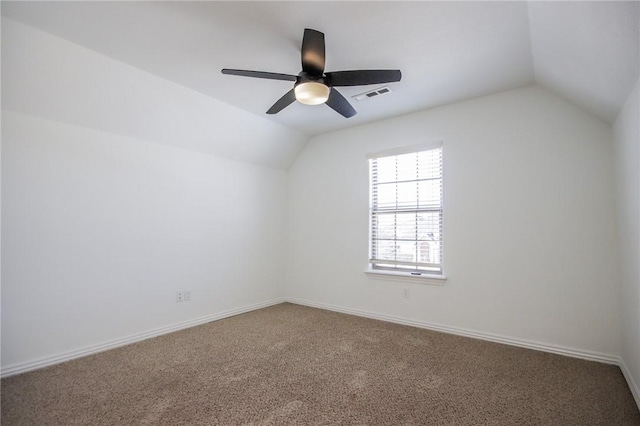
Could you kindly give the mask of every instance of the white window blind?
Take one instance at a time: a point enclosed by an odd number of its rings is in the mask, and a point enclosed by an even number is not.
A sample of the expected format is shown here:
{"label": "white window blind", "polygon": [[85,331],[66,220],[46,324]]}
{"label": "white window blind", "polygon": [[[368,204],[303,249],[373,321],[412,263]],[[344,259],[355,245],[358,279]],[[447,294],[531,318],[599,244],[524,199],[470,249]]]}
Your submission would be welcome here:
{"label": "white window blind", "polygon": [[442,230],[442,201],[443,197],[442,148],[440,144],[436,147],[419,146],[412,148],[386,152],[370,156],[370,264],[373,269],[410,272],[414,274],[442,274],[443,247]]}

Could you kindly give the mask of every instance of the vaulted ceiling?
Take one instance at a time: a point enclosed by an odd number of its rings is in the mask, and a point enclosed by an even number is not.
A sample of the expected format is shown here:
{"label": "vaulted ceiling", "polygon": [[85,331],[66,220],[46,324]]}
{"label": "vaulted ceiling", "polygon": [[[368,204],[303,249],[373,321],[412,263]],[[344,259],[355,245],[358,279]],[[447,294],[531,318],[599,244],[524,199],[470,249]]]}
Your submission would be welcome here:
{"label": "vaulted ceiling", "polygon": [[[639,40],[640,4],[636,2],[577,2],[2,2],[2,15],[37,28],[308,135],[312,135],[532,84],[540,84],[609,123],[613,121],[639,76]],[[310,106],[295,103],[276,115],[266,115],[265,111],[292,86],[291,82],[245,78],[220,74],[221,68],[235,68],[297,74],[300,70],[300,44],[304,28],[314,28],[326,34],[327,71],[355,69],[399,68],[403,74],[402,82],[388,84],[391,94],[359,101],[351,97],[379,86],[340,88],[341,92],[358,111],[358,115],[347,120],[324,105]]]}

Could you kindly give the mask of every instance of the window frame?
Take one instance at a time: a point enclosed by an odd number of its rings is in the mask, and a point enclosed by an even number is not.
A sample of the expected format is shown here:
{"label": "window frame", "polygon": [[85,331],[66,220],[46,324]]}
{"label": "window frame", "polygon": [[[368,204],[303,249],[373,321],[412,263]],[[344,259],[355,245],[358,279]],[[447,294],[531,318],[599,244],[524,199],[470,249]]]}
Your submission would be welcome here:
{"label": "window frame", "polygon": [[[367,154],[369,176],[368,183],[369,187],[368,230],[368,265],[364,272],[371,278],[375,278],[417,282],[432,284],[443,285],[447,278],[444,272],[444,242],[443,233],[441,236],[441,250],[440,273],[435,273],[427,271],[394,269],[376,268],[372,262],[373,242],[373,220],[374,214],[373,207],[373,177],[371,173],[371,161],[380,158],[403,155],[441,148],[441,161],[443,161],[443,145],[442,141],[432,142],[395,148]],[[442,190],[440,202],[440,222],[443,229],[444,227],[444,168],[442,163],[441,170],[441,174]],[[434,211],[431,209],[425,209],[425,211]]]}

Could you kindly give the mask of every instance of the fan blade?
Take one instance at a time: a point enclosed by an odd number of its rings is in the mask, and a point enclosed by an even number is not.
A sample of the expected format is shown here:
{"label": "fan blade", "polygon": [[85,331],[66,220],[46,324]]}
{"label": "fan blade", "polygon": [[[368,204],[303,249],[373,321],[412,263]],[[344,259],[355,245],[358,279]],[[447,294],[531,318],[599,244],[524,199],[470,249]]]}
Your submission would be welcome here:
{"label": "fan blade", "polygon": [[396,82],[401,80],[401,70],[355,70],[353,71],[339,71],[326,73],[326,81],[329,86],[355,86]]}
{"label": "fan blade", "polygon": [[248,77],[277,80],[292,81],[296,81],[297,76],[285,74],[267,72],[232,69],[222,69],[221,73],[225,74]]}
{"label": "fan blade", "polygon": [[357,113],[347,100],[335,89],[331,88],[330,94],[328,99],[326,102],[327,105],[346,118],[349,118],[353,116]]}
{"label": "fan blade", "polygon": [[311,29],[305,29],[301,48],[302,70],[307,73],[314,76],[322,76],[325,66],[325,48],[324,33]]}
{"label": "fan blade", "polygon": [[269,114],[276,114],[296,100],[295,96],[294,89],[292,89],[281,97],[266,113]]}

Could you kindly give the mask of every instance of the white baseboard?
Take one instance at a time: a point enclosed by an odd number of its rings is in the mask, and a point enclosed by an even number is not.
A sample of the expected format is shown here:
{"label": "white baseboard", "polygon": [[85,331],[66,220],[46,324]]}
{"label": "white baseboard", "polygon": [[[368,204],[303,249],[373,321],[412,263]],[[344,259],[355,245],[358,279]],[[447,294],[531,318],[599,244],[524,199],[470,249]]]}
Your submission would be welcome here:
{"label": "white baseboard", "polygon": [[612,355],[547,344],[488,333],[414,320],[357,309],[293,298],[278,298],[264,302],[246,306],[155,329],[106,342],[47,357],[3,367],[0,373],[0,377],[6,377],[38,369],[134,343],[151,338],[199,325],[286,302],[364,317],[452,334],[557,354],[615,365],[620,367],[638,406],[640,409],[640,389],[634,380],[624,362],[620,357]]}
{"label": "white baseboard", "polygon": [[583,350],[556,345],[552,345],[534,341],[520,339],[489,333],[414,320],[357,309],[287,297],[285,301],[291,303],[353,315],[431,330],[489,341],[551,353],[619,366],[638,407],[640,410],[640,387],[634,379],[622,358],[618,356]]}
{"label": "white baseboard", "polygon": [[630,389],[632,394],[640,411],[640,388],[629,371],[623,358],[620,358],[620,362],[619,365],[624,376]]}
{"label": "white baseboard", "polygon": [[527,340],[478,331],[414,320],[357,309],[287,297],[286,301],[291,303],[359,316],[374,319],[431,330],[468,337],[536,350],[578,358],[593,361],[616,365],[620,365],[620,357],[613,355],[588,351],[573,348]]}
{"label": "white baseboard", "polygon": [[0,375],[2,378],[49,366],[82,357],[94,354],[151,338],[210,322],[226,318],[259,309],[285,302],[285,298],[278,298],[267,301],[221,312],[159,328],[98,344],[85,347],[60,354],[49,356],[26,362],[10,365],[2,368]]}

